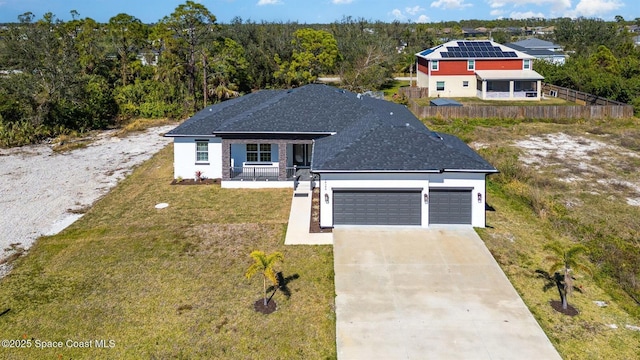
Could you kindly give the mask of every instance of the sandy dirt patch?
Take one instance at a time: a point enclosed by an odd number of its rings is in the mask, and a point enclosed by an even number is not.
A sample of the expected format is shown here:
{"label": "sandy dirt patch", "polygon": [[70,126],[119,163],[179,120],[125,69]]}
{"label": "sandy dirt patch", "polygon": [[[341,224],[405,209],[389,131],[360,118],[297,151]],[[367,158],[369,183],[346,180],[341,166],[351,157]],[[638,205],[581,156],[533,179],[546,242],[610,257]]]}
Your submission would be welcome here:
{"label": "sandy dirt patch", "polygon": [[632,167],[625,163],[625,158],[636,158],[640,156],[636,153],[615,145],[586,137],[569,135],[564,133],[554,133],[537,136],[530,136],[514,143],[525,152],[519,159],[524,163],[537,169],[549,167],[558,175],[558,180],[586,188],[596,193],[611,191],[612,188],[625,188],[633,195],[626,198],[628,204],[634,206],[640,206],[640,181],[635,177],[629,179],[621,178],[620,169]]}
{"label": "sandy dirt patch", "polygon": [[86,147],[63,153],[53,152],[50,145],[43,144],[9,149],[0,149],[0,206],[2,213],[0,219],[0,278],[9,271],[9,265],[1,263],[18,249],[28,250],[37,238],[43,235],[52,235],[61,231],[82,216],[83,212],[131,172],[133,168],[149,158],[172,141],[162,135],[176,126],[170,125],[151,129],[122,138],[114,136],[115,131],[106,131],[97,136],[95,140]]}

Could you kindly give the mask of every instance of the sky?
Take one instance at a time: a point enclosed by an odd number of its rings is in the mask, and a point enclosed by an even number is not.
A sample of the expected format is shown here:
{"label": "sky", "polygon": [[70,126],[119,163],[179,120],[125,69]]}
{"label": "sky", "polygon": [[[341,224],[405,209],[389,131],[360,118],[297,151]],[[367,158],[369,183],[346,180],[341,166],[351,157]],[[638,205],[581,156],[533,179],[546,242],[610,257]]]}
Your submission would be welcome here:
{"label": "sky", "polygon": [[[350,16],[355,19],[364,18],[365,20],[389,22],[395,21],[417,23],[479,19],[486,20],[504,18],[519,19],[537,17],[544,18],[575,17],[599,18],[609,21],[619,14],[628,21],[640,17],[640,0],[428,0],[424,1],[412,0],[196,0],[216,16],[218,23],[228,23],[235,17],[240,17],[244,20],[275,22],[294,22],[310,24],[339,22],[344,16]],[[70,10],[76,10],[81,18],[89,17],[99,22],[107,22],[110,18],[122,12],[136,17],[145,23],[153,23],[172,13],[177,6],[186,2],[177,0],[0,0],[0,22],[16,22],[18,15],[31,11],[38,20],[47,12],[51,12],[59,19],[66,21],[71,19]]]}

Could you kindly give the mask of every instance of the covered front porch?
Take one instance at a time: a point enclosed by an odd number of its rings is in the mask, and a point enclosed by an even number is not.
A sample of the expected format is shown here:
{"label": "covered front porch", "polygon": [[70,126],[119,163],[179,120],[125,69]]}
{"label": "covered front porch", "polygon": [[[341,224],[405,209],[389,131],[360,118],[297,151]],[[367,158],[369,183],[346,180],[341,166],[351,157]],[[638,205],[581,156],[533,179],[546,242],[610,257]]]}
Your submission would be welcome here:
{"label": "covered front porch", "polygon": [[[312,140],[305,139],[301,140],[283,139],[224,139],[222,143],[222,182],[227,184],[231,187],[292,187],[295,180],[308,173],[311,163]],[[228,184],[236,182],[248,182],[261,184]]]}

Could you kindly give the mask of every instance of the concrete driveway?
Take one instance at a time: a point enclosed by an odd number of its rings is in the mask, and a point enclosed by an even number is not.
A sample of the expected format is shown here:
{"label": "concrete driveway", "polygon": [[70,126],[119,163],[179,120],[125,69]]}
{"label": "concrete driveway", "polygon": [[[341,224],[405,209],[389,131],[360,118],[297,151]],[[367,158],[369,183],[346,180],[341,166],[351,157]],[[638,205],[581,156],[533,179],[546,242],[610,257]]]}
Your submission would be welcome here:
{"label": "concrete driveway", "polygon": [[479,237],[471,227],[409,228],[337,227],[333,230],[337,325],[337,352],[340,359],[561,359],[556,351]]}

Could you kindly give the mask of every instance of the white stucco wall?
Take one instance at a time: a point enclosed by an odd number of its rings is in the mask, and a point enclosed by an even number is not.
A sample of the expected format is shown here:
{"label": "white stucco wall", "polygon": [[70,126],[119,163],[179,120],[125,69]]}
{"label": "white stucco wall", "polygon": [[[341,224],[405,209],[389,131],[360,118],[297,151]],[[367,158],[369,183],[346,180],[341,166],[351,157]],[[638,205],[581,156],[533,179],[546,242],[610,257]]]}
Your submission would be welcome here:
{"label": "white stucco wall", "polygon": [[[320,226],[325,227],[333,227],[333,189],[422,189],[421,199],[425,199],[423,195],[428,194],[429,188],[472,188],[472,227],[485,227],[485,174],[473,173],[446,173],[440,174],[432,173],[379,173],[375,174],[349,173],[325,173],[321,175],[320,181],[317,185],[320,190]],[[428,227],[429,204],[422,201],[422,227]],[[481,203],[476,202],[478,192],[482,197]],[[329,203],[325,203],[325,194],[329,194]]]}
{"label": "white stucco wall", "polygon": [[416,78],[417,83],[417,87],[429,87],[429,75],[421,71],[418,71],[417,74]]}
{"label": "white stucco wall", "polygon": [[[214,137],[207,138],[205,137],[176,137],[174,140],[174,178],[180,177],[184,179],[194,179],[196,170],[200,170],[206,178],[222,178],[222,153],[221,139]],[[196,140],[207,140],[209,144],[208,146],[209,154],[208,153],[209,161],[205,163],[200,163],[196,162]]]}
{"label": "white stucco wall", "polygon": [[[436,97],[438,96],[447,98],[450,97],[476,97],[476,75],[456,75],[454,76],[430,76],[428,85],[430,97]],[[437,82],[444,81],[445,83],[445,91],[437,91]],[[463,81],[468,81],[468,87],[463,86]]]}

